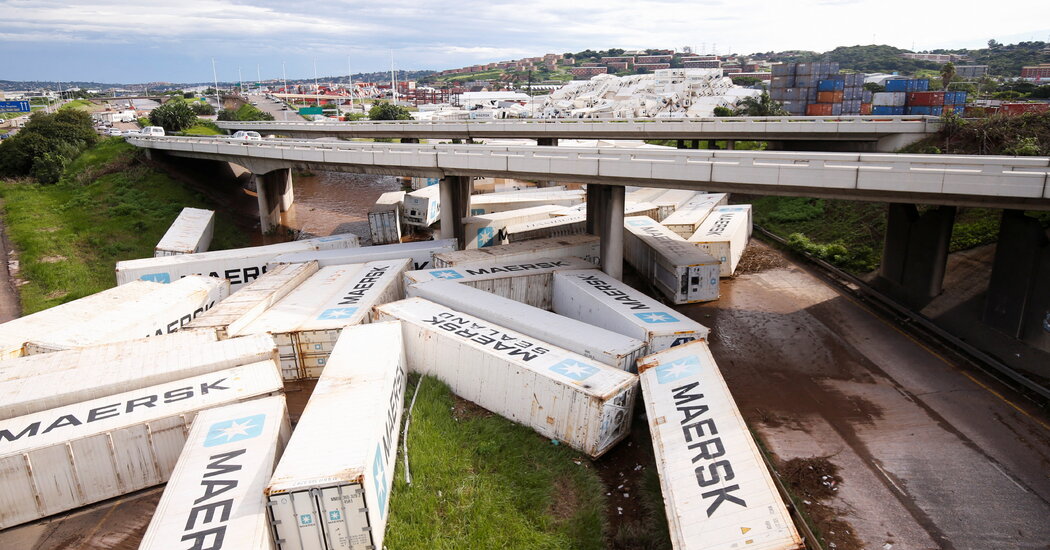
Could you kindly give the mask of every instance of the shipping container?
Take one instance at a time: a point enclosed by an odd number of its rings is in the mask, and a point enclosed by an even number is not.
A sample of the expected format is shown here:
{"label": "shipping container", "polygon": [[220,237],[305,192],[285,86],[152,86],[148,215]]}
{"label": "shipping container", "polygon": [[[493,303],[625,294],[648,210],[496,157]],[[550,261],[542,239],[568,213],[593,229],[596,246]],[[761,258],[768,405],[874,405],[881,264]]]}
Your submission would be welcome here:
{"label": "shipping container", "polygon": [[915,105],[905,107],[905,114],[911,115],[940,116],[943,114],[943,106],[929,106]]}
{"label": "shipping container", "polygon": [[192,320],[208,311],[229,295],[229,281],[211,277],[189,276],[168,285],[162,285],[142,297],[124,302],[104,311],[99,311],[92,319],[76,323],[67,322],[57,326],[47,334],[34,335],[24,346],[25,354],[29,355],[167,334],[177,331],[189,324]]}
{"label": "shipping container", "polygon": [[410,185],[413,190],[417,190],[432,186],[437,186],[440,182],[440,178],[422,177],[412,177],[411,180]]}
{"label": "shipping container", "polygon": [[806,106],[806,116],[832,116],[832,104],[828,103],[811,103]]}
{"label": "shipping container", "polygon": [[714,194],[698,194],[681,206],[673,213],[664,219],[660,223],[675,233],[685,238],[693,234],[714,207],[727,204],[729,195],[722,193]]}
{"label": "shipping container", "polygon": [[374,261],[408,258],[413,261],[412,269],[426,269],[430,267],[435,254],[454,252],[458,247],[458,241],[454,239],[429,240],[386,245],[317,251],[301,252],[279,255],[267,263],[268,268],[284,263],[295,263],[317,261],[320,268],[334,265],[359,264]]}
{"label": "shipping container", "polygon": [[818,103],[841,103],[844,98],[843,92],[839,91],[833,92],[818,92],[817,97]]}
{"label": "shipping container", "polygon": [[389,508],[407,376],[407,369],[401,329],[397,323],[378,323],[348,328],[343,332],[331,356],[331,361],[318,382],[265,491],[274,540],[280,550],[382,549],[386,525],[391,512]]}
{"label": "shipping container", "polygon": [[360,265],[342,265],[323,268],[247,325],[231,333],[235,336],[262,333],[272,334],[278,346],[282,375],[286,380],[316,378],[321,374],[344,327],[372,322],[372,306],[402,299],[404,295],[402,281],[410,262],[407,258],[370,262]]}
{"label": "shipping container", "polygon": [[504,193],[496,193],[471,196],[469,212],[470,216],[496,213],[548,205],[563,206],[567,207],[583,203],[585,199],[585,192],[581,190],[561,191],[548,191],[542,190],[542,192]]}
{"label": "shipping container", "polygon": [[860,108],[860,115],[871,115],[873,107],[871,103],[861,103]]}
{"label": "shipping container", "polygon": [[695,191],[680,189],[668,189],[658,196],[649,201],[660,208],[661,218],[656,221],[661,221],[675,212],[679,208],[691,200],[700,193]]}
{"label": "shipping container", "polygon": [[848,87],[843,90],[843,100],[861,100],[862,96],[863,89],[858,87]]}
{"label": "shipping container", "polygon": [[266,361],[175,381],[0,421],[0,530],[9,527],[164,483],[171,473],[182,449],[189,426],[197,411],[281,392],[283,384],[275,362]]}
{"label": "shipping container", "polygon": [[774,75],[771,79],[771,91],[777,89],[794,88],[796,84],[795,75]]}
{"label": "shipping container", "polygon": [[465,227],[466,242],[464,249],[482,248],[509,243],[506,228],[511,225],[519,224],[531,221],[543,220],[551,218],[553,212],[557,211],[562,207],[547,205],[527,208],[466,217],[462,220]]}
{"label": "shipping container", "polygon": [[816,89],[821,78],[820,76],[809,74],[805,75],[797,74],[795,77],[795,87],[804,89],[809,88]]}
{"label": "shipping container", "polygon": [[368,213],[371,243],[377,245],[399,243],[402,235],[402,215],[404,198],[406,193],[402,191],[393,191],[382,194]]}
{"label": "shipping container", "polygon": [[907,95],[907,106],[942,106],[945,101],[945,92],[909,92]]}
{"label": "shipping container", "polygon": [[277,265],[230,297],[186,325],[184,329],[214,332],[219,339],[229,338],[253,321],[266,310],[283,298],[318,271],[317,261],[301,263]]}
{"label": "shipping container", "polygon": [[135,280],[144,280],[162,283],[170,283],[188,275],[205,275],[229,280],[231,293],[236,291],[266,272],[266,264],[274,258],[283,254],[320,250],[360,247],[359,239],[355,234],[342,234],[269,245],[156,258],[130,260],[117,262],[116,267],[117,285],[123,285]]}
{"label": "shipping container", "polygon": [[581,234],[586,231],[586,213],[577,213],[569,215],[552,217],[545,219],[506,226],[505,231],[508,243],[545,238]]}
{"label": "shipping container", "polygon": [[795,74],[795,63],[776,63],[771,65],[771,72],[774,77],[779,76],[786,76]]}
{"label": "shipping container", "polygon": [[831,78],[819,80],[817,86],[818,92],[828,92],[843,91],[845,88],[845,81],[844,77],[831,77]]}
{"label": "shipping container", "polygon": [[519,302],[451,281],[430,281],[411,285],[406,289],[409,297],[419,297],[522,333],[581,355],[590,359],[621,370],[634,370],[636,359],[646,354],[647,344],[641,340]]}
{"label": "shipping container", "polygon": [[622,282],[596,269],[557,272],[553,278],[552,306],[555,313],[644,341],[647,347],[646,353],[650,354],[695,340],[706,340],[710,332],[708,328]]}
{"label": "shipping container", "polygon": [[558,440],[596,459],[628,434],[638,378],[631,373],[613,368],[513,330],[420,298],[410,298],[376,308],[380,318],[401,320],[407,364],[412,371],[433,376],[448,384],[455,394],[508,419],[530,427],[545,437]]}
{"label": "shipping container", "polygon": [[639,363],[642,395],[649,424],[672,545],[677,550],[703,550],[749,548],[765,550],[800,550],[804,547],[757,446],[705,342],[693,342],[643,358]]}
{"label": "shipping container", "polygon": [[407,193],[404,198],[403,210],[405,224],[425,228],[440,220],[440,185],[432,185]]}
{"label": "shipping container", "polygon": [[195,418],[179,458],[138,548],[142,550],[168,550],[179,548],[218,550],[269,550],[274,548],[264,492],[291,432],[285,397],[278,395],[201,411]]}
{"label": "shipping container", "polygon": [[667,189],[650,187],[628,187],[625,193],[625,203],[636,202],[650,202],[667,191]]}
{"label": "shipping container", "polygon": [[468,285],[500,296],[546,310],[551,310],[551,298],[552,274],[556,271],[594,268],[593,264],[585,260],[573,257],[547,258],[542,257],[525,262],[513,262],[490,261],[460,264],[453,267],[407,272],[404,277],[405,288],[413,284],[436,280],[447,280]]}
{"label": "shipping container", "polygon": [[716,300],[719,296],[719,281],[720,261],[697,248],[650,218],[642,217],[627,217],[624,222],[624,259],[666,296],[676,304],[691,303]]}
{"label": "shipping container", "polygon": [[0,370],[0,419],[12,418],[181,379],[239,366],[278,358],[276,345],[270,335],[261,335],[218,342],[213,334],[193,331],[181,331],[170,335],[24,357],[10,360]]}
{"label": "shipping container", "polygon": [[905,106],[896,106],[874,105],[871,107],[873,116],[874,115],[896,116],[905,114]]}
{"label": "shipping container", "polygon": [[872,102],[874,106],[904,106],[907,102],[907,93],[903,92],[879,92],[873,94]]}
{"label": "shipping container", "polygon": [[885,87],[887,92],[923,92],[928,90],[929,83],[929,79],[893,79],[885,81]]}
{"label": "shipping container", "polygon": [[998,113],[1013,116],[1028,113],[1041,113],[1050,112],[1050,103],[1033,103],[1002,103],[999,107]]}
{"label": "shipping container", "polygon": [[214,211],[187,207],[183,209],[156,246],[154,257],[203,252],[208,250],[214,233]]}
{"label": "shipping container", "polygon": [[751,205],[732,205],[715,208],[694,234],[690,236],[688,240],[721,261],[720,277],[731,277],[734,273],[748,243],[751,232]]}
{"label": "shipping container", "polygon": [[434,253],[433,258],[434,269],[483,262],[516,262],[523,263],[542,258],[554,258],[575,257],[584,259],[594,265],[598,265],[600,260],[599,236],[583,234],[568,236],[533,240],[479,249]]}

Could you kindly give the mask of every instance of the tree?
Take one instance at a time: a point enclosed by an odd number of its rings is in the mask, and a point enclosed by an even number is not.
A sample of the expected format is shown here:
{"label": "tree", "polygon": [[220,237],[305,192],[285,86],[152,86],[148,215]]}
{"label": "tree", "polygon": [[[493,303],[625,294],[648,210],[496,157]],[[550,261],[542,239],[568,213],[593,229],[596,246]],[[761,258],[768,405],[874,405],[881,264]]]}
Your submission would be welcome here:
{"label": "tree", "polygon": [[779,102],[772,100],[768,93],[764,92],[758,97],[748,97],[741,100],[737,103],[735,114],[739,116],[786,116],[790,114]]}
{"label": "tree", "polygon": [[196,114],[180,97],[178,101],[172,100],[152,110],[149,116],[150,124],[163,127],[167,132],[175,132],[180,131],[193,125],[196,120]]}
{"label": "tree", "polygon": [[873,93],[879,93],[885,91],[885,86],[874,82],[864,83],[863,88]]}
{"label": "tree", "polygon": [[733,109],[725,107],[720,106],[716,106],[713,110],[713,115],[716,117],[729,117],[734,116],[735,113]]}
{"label": "tree", "polygon": [[190,104],[190,108],[197,115],[214,115],[215,111],[214,107],[210,104],[204,101],[195,101]]}
{"label": "tree", "polygon": [[940,71],[943,89],[947,89],[952,80],[956,75],[956,70],[955,66],[951,61],[941,67]]}
{"label": "tree", "polygon": [[369,110],[369,120],[407,120],[411,119],[411,114],[406,108],[388,103],[377,103]]}
{"label": "tree", "polygon": [[1001,44],[994,39],[990,39],[987,43],[989,49],[995,49],[1001,46]]}

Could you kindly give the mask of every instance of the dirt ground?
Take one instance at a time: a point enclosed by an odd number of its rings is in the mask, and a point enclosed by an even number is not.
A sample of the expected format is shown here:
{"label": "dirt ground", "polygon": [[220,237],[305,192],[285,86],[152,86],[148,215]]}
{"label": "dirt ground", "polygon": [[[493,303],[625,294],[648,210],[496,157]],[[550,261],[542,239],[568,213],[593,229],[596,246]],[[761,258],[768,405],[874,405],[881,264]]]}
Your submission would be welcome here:
{"label": "dirt ground", "polygon": [[21,306],[15,282],[15,278],[18,268],[18,261],[8,240],[5,226],[0,218],[0,322],[5,322],[21,316]]}

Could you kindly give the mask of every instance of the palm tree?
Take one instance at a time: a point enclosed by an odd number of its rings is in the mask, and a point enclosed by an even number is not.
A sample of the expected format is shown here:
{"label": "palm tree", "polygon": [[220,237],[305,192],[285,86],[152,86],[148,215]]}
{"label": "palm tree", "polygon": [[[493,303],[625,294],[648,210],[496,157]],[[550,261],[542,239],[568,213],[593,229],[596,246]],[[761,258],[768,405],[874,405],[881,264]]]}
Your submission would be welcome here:
{"label": "palm tree", "polygon": [[949,85],[953,79],[956,75],[956,70],[955,66],[952,62],[948,62],[942,67],[940,71],[943,87],[946,91],[948,89]]}
{"label": "palm tree", "polygon": [[779,102],[772,100],[768,93],[763,92],[759,97],[747,97],[739,101],[735,113],[738,116],[786,116],[790,114]]}

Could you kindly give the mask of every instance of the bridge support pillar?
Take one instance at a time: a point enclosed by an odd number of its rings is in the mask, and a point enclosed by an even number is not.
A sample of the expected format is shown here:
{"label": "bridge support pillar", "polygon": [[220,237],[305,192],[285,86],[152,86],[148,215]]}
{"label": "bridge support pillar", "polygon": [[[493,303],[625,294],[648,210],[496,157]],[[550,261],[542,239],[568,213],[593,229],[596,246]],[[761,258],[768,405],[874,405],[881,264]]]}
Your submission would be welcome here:
{"label": "bridge support pillar", "polygon": [[941,293],[951,235],[956,212],[955,206],[939,206],[920,215],[914,204],[891,203],[889,206],[885,241],[881,267],[876,283],[883,291],[910,307],[920,308]]}
{"label": "bridge support pillar", "polygon": [[252,174],[255,179],[260,218],[260,229],[264,234],[273,230],[281,223],[281,213],[289,210],[294,200],[294,196],[291,169],[286,168],[276,170],[263,174]]}
{"label": "bridge support pillar", "polygon": [[601,267],[604,272],[617,279],[622,279],[623,265],[623,233],[625,193],[625,187],[619,186],[588,184],[587,189],[587,232],[600,236],[600,245]]}
{"label": "bridge support pillar", "polygon": [[441,234],[442,238],[455,238],[458,242],[458,247],[461,251],[466,243],[465,227],[462,219],[468,215],[473,178],[466,176],[446,176],[439,181]]}
{"label": "bridge support pillar", "polygon": [[990,326],[1041,349],[1050,351],[1050,284],[1050,239],[1038,220],[1016,210],[1004,210],[983,316],[983,321]]}

